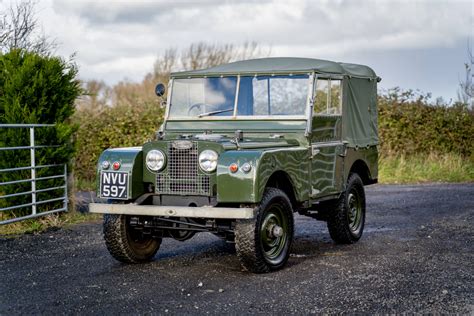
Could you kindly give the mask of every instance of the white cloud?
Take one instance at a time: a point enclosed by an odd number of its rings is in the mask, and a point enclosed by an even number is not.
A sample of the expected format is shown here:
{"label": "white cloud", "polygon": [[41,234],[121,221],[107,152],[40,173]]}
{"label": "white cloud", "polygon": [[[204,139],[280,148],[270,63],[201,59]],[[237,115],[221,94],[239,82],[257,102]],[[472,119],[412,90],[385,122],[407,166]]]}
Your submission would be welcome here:
{"label": "white cloud", "polygon": [[375,1],[329,1],[296,0],[292,1],[249,1],[241,2],[210,0],[202,1],[135,1],[47,0],[39,4],[41,21],[47,33],[57,38],[62,45],[59,52],[67,56],[76,51],[81,76],[85,78],[101,78],[112,84],[126,77],[132,80],[140,80],[153,66],[154,57],[170,47],[186,47],[196,41],[207,41],[213,43],[241,43],[247,41],[256,41],[262,46],[272,46],[272,53],[277,56],[299,56],[343,60],[348,56],[358,53],[368,53],[398,50],[434,49],[451,46],[472,35],[473,24],[472,1]]}

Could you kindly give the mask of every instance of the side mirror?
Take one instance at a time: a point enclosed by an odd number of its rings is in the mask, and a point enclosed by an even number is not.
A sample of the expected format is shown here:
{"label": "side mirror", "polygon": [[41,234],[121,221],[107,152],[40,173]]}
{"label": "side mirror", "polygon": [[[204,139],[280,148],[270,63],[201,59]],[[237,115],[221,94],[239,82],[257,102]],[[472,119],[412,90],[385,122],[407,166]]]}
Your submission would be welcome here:
{"label": "side mirror", "polygon": [[157,84],[155,88],[155,92],[158,97],[162,97],[165,93],[165,85],[161,83],[160,83],[158,84]]}

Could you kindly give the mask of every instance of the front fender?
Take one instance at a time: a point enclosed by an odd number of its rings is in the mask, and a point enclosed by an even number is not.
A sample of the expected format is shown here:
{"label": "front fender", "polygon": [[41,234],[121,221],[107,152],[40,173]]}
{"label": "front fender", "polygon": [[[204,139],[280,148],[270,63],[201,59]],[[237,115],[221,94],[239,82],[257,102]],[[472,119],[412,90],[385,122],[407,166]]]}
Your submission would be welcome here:
{"label": "front fender", "polygon": [[309,199],[310,177],[309,173],[310,155],[308,148],[302,147],[293,147],[295,148],[275,149],[265,151],[260,160],[257,177],[256,195],[259,201],[261,200],[268,181],[273,174],[278,171],[284,172],[288,176],[293,188],[294,193],[297,201],[304,201]]}
{"label": "front fender", "polygon": [[[217,170],[217,201],[220,203],[236,203],[240,202],[255,203],[257,200],[256,191],[255,193],[257,169],[262,153],[261,151],[249,150],[242,150],[238,151],[226,151],[220,155]],[[249,163],[252,167],[249,173],[242,172],[241,166],[245,163]],[[234,173],[230,172],[229,168],[232,163],[236,163],[239,167],[238,171]]]}
{"label": "front fender", "polygon": [[100,174],[102,171],[102,162],[106,160],[109,161],[110,165],[109,170],[111,169],[114,162],[120,162],[120,167],[119,171],[128,173],[129,177],[129,184],[128,195],[129,199],[134,199],[145,193],[143,182],[142,180],[143,176],[143,158],[142,147],[128,147],[126,148],[118,148],[108,149],[103,152],[100,157],[97,166],[96,188],[97,194],[100,198]]}
{"label": "front fender", "polygon": [[[220,203],[259,203],[262,197],[267,183],[272,174],[278,171],[283,171],[288,175],[294,187],[293,188],[297,200],[302,201],[308,199],[309,195],[309,152],[307,148],[299,147],[295,148],[286,148],[262,150],[249,150],[227,151],[220,156],[217,172],[217,201]],[[247,162],[253,167],[250,172],[246,173],[241,170],[241,166]],[[230,172],[229,167],[232,163],[236,163],[239,167],[238,171],[234,173]]]}

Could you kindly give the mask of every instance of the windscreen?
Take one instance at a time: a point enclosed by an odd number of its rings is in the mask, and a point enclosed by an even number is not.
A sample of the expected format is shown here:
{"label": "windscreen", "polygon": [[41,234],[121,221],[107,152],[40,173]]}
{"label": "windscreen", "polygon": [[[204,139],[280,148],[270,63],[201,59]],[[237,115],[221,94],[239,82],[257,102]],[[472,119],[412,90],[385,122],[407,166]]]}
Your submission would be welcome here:
{"label": "windscreen", "polygon": [[[303,116],[305,112],[309,90],[308,75],[287,75],[283,76],[254,76],[205,78],[174,79],[173,84],[170,108],[170,118],[177,117],[183,117],[196,118],[212,116],[233,116],[235,111],[238,116]],[[238,96],[236,105],[236,93]]]}
{"label": "windscreen", "polygon": [[308,94],[308,76],[303,75],[299,76],[267,76],[245,77],[240,77],[240,85],[237,111],[237,115],[272,116],[296,115],[297,116],[304,115],[306,107]]}
{"label": "windscreen", "polygon": [[181,79],[174,79],[173,84],[170,109],[170,117],[196,117],[211,112],[219,116],[232,116],[235,102],[237,82],[237,77],[227,77],[223,78],[203,78]]}

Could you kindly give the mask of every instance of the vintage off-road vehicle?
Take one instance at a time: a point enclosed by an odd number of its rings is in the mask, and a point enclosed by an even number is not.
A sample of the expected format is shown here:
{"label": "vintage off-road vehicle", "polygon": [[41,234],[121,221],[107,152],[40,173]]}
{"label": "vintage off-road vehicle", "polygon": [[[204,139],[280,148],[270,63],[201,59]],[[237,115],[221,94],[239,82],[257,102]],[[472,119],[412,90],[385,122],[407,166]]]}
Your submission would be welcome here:
{"label": "vintage off-road vehicle", "polygon": [[[259,273],[280,269],[287,262],[294,233],[294,212],[326,221],[331,238],[338,243],[353,243],[358,241],[363,233],[366,207],[364,185],[376,183],[378,174],[376,86],[380,78],[367,66],[301,58],[267,58],[236,62],[201,70],[173,73],[168,86],[166,111],[163,123],[153,140],[140,147],[110,149],[103,151],[97,166],[97,194],[110,202],[90,204],[90,212],[105,213],[103,227],[106,246],[113,257],[122,262],[133,263],[150,261],[159,249],[162,239],[168,237],[183,241],[200,232],[210,232],[230,242],[235,242],[238,257],[244,269]],[[158,84],[155,92],[162,97],[165,93],[165,85]]]}

